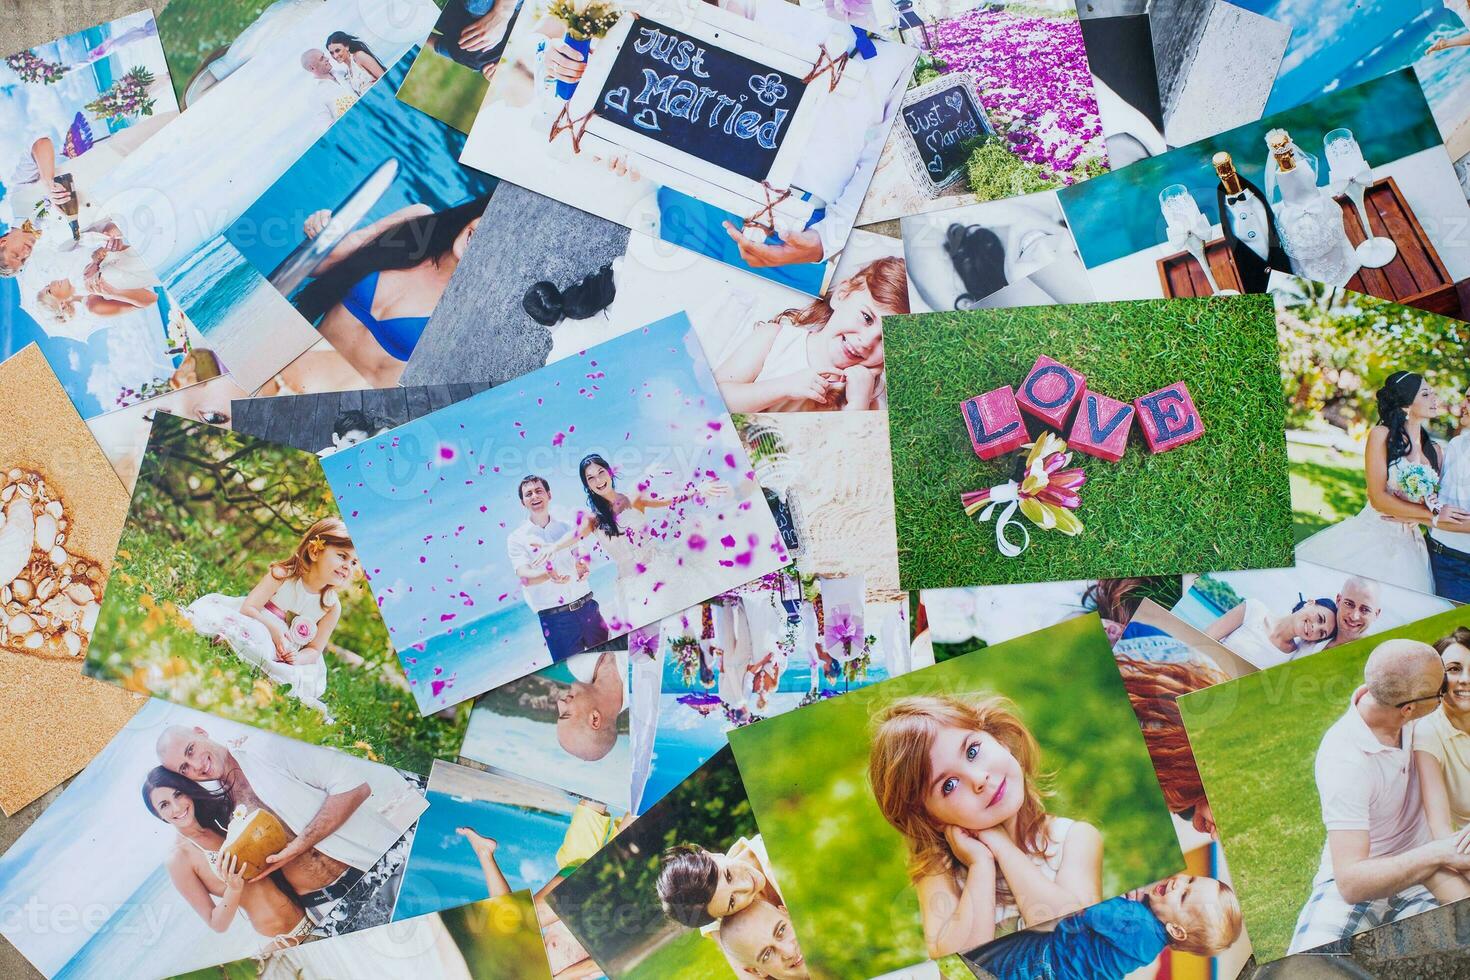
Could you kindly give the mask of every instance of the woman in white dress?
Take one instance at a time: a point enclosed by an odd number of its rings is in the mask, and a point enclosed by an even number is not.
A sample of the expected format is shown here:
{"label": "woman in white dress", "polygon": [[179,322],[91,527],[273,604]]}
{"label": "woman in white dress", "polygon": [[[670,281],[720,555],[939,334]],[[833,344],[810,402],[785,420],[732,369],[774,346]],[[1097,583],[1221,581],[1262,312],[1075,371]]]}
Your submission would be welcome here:
{"label": "woman in white dress", "polygon": [[1296,557],[1304,560],[1430,594],[1435,590],[1423,528],[1430,525],[1456,531],[1470,531],[1470,512],[1453,507],[1440,507],[1438,496],[1440,453],[1425,425],[1445,411],[1436,392],[1417,373],[1400,371],[1390,374],[1377,394],[1379,423],[1370,430],[1365,457],[1367,502],[1360,513],[1318,532],[1297,545]]}
{"label": "woman in white dress", "polygon": [[[639,488],[632,496],[617,489],[611,465],[599,454],[588,455],[580,462],[579,473],[590,506],[575,529],[551,547],[552,553],[570,547],[576,542],[599,532],[597,540],[616,567],[617,613],[609,618],[609,629],[618,634],[660,618],[673,611],[663,607],[675,602],[693,568],[677,567],[660,548],[660,540],[683,518],[680,506],[697,496],[714,497],[728,493],[728,485],[712,480],[681,494],[661,497]],[[673,507],[666,517],[656,518],[648,512]]]}
{"label": "woman in white dress", "polygon": [[1231,609],[1209,626],[1205,632],[1258,668],[1263,669],[1293,659],[1305,646],[1331,640],[1337,634],[1337,608],[1334,600],[1327,598],[1308,600],[1301,596],[1289,615],[1274,617],[1259,599],[1248,598]]}
{"label": "woman in white dress", "polygon": [[385,71],[382,64],[360,38],[342,31],[330,34],[326,43],[327,54],[341,67],[334,71],[355,95],[362,96]]}

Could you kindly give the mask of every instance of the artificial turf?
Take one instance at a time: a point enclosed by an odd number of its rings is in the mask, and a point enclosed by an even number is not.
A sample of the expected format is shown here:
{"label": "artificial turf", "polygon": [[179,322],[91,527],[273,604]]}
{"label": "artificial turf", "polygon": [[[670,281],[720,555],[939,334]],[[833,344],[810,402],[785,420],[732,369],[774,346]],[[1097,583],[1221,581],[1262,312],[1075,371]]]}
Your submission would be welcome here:
{"label": "artificial turf", "polygon": [[1363,667],[1370,652],[1388,638],[1408,638],[1431,643],[1470,621],[1470,607],[1453,610],[1180,698],[1179,705],[1220,836],[1256,956],[1262,962],[1286,955],[1298,914],[1310,894],[1325,839],[1314,773],[1315,756],[1323,734],[1346,710],[1352,693],[1363,681]]}
{"label": "artificial turf", "polygon": [[[906,589],[1121,577],[1285,566],[1292,563],[1292,519],[1274,314],[1270,296],[1240,296],[924,314],[884,319],[901,586]],[[994,526],[964,516],[960,494],[1002,483],[1011,477],[1014,457],[980,461],[970,444],[960,412],[961,401],[1005,385],[1019,387],[1039,354],[1046,354],[1087,375],[1088,388],[1125,402],[1183,379],[1204,422],[1204,437],[1164,454],[1149,454],[1135,420],[1126,453],[1118,464],[1075,453],[1071,464],[1087,472],[1078,516],[1085,531],[1072,538],[1028,524],[1032,545],[1017,558],[1004,558],[996,549]],[[1033,438],[1044,428],[1027,417]]]}

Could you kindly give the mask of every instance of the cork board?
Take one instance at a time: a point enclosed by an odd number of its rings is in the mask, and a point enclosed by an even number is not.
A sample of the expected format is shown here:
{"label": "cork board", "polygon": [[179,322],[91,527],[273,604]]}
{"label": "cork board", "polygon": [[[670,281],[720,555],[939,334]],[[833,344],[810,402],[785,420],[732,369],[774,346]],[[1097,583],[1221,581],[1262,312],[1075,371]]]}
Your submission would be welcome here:
{"label": "cork board", "polygon": [[[74,655],[65,642],[65,631],[51,635],[41,649],[26,649],[21,638],[6,633],[0,647],[0,807],[9,815],[83,768],[141,706],[146,699],[81,675],[85,644]],[[64,546],[69,555],[98,573],[85,581],[99,592],[111,563],[129,503],[128,495],[37,347],[33,344],[0,365],[0,487],[10,483],[9,474],[18,469],[41,477],[47,497],[60,502],[66,524]],[[47,567],[45,557],[33,552],[22,575],[34,577]],[[0,605],[0,620],[10,621],[4,605]],[[85,631],[69,631],[81,638]]]}

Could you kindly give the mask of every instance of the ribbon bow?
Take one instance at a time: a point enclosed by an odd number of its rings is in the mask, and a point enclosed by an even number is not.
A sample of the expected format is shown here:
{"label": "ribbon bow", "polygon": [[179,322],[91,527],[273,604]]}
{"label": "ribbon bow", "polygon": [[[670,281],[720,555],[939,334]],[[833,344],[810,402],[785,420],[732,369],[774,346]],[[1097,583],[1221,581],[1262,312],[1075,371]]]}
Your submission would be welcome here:
{"label": "ribbon bow", "polygon": [[[980,522],[988,522],[1000,507],[996,527],[996,547],[1004,557],[1016,557],[1029,546],[1029,532],[1023,523],[1014,516],[1017,509],[1041,530],[1054,529],[1070,537],[1081,533],[1083,525],[1072,512],[1080,506],[1079,489],[1087,478],[1081,468],[1065,468],[1071,459],[1071,453],[1065,451],[1065,442],[1058,435],[1049,432],[1026,446],[1030,449],[1025,462],[1025,473],[1020,481],[1011,480],[985,490],[968,492],[960,496],[967,517],[979,514]],[[1021,544],[1016,544],[1006,534],[1012,525],[1021,533]]]}
{"label": "ribbon bow", "polygon": [[628,642],[630,654],[643,654],[650,658],[654,657],[659,646],[660,638],[658,629],[656,627],[636,630],[629,634]]}

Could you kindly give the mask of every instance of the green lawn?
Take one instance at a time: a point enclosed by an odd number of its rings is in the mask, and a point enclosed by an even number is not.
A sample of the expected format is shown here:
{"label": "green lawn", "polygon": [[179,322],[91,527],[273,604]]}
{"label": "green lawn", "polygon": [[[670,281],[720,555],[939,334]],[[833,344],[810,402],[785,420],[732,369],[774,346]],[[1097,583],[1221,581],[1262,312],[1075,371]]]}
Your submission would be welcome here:
{"label": "green lawn", "polygon": [[1265,961],[1285,955],[1299,911],[1308,897],[1325,839],[1314,775],[1315,755],[1323,733],[1346,709],[1351,694],[1362,681],[1363,666],[1371,650],[1387,638],[1404,637],[1432,643],[1459,625],[1470,625],[1470,608],[1461,608],[1183,697],[1179,704],[1212,809],[1258,959]]}
{"label": "green lawn", "polygon": [[1363,455],[1344,453],[1331,448],[1288,443],[1294,538],[1298,542],[1326,527],[1358,513],[1366,502]]}
{"label": "green lawn", "polygon": [[161,42],[165,51],[176,96],[181,100],[190,77],[195,73],[208,55],[218,48],[231,44],[274,0],[171,0],[156,17]]}
{"label": "green lawn", "polygon": [[1103,893],[1111,896],[1177,872],[1184,865],[1168,812],[1105,637],[1095,616],[1086,616],[732,732],[730,738],[745,786],[814,979],[878,975],[926,959],[917,898],[906,872],[906,844],[877,811],[867,779],[869,717],[889,700],[912,693],[1001,692],[1010,697],[1042,747],[1042,768],[1056,772],[1048,812],[1094,823],[1104,837]]}
{"label": "green lawn", "polygon": [[398,98],[463,133],[468,134],[489,85],[480,73],[434,53],[427,45],[421,49],[397,93]]}
{"label": "green lawn", "polygon": [[[1291,564],[1291,515],[1274,316],[1269,296],[1155,301],[916,315],[886,320],[890,420],[901,578],[904,589],[1170,574],[1214,568],[1249,569]],[[980,461],[971,448],[959,407],[963,400],[1007,384],[1019,387],[1038,354],[1045,353],[1087,375],[1090,388],[1125,401],[1184,379],[1205,424],[1204,438],[1162,455],[1149,454],[1136,427],[1124,458],[1116,464],[1078,454],[1072,460],[1088,474],[1078,515],[1086,529],[1074,538],[1030,527],[1032,547],[1014,560],[996,552],[993,526],[964,516],[960,494],[1001,483],[1012,476],[1008,460]]]}

